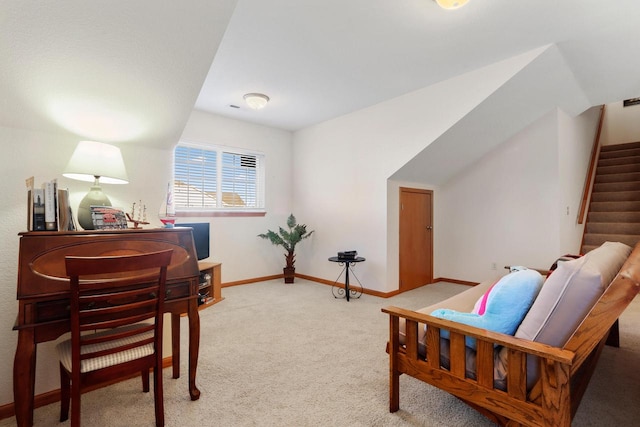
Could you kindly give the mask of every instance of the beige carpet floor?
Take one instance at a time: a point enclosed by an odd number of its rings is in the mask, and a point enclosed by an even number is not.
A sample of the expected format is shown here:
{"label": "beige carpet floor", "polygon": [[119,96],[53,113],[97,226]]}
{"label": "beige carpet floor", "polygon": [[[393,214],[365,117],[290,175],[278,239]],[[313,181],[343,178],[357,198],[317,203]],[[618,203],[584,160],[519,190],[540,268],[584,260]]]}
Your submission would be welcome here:
{"label": "beige carpet floor", "polygon": [[[328,286],[298,279],[295,284],[285,284],[278,280],[222,289],[225,300],[201,312],[201,341],[197,383],[202,393],[199,401],[191,402],[188,397],[186,354],[182,358],[182,378],[173,381],[169,368],[164,371],[166,426],[492,426],[490,422],[453,397],[424,383],[405,376],[401,377],[400,412],[388,413],[388,359],[384,349],[387,338],[388,318],[379,311],[382,306],[393,305],[416,309],[433,303],[467,289],[460,285],[438,283],[388,299],[365,295],[349,302],[334,298]],[[636,298],[621,319],[621,348],[605,348],[596,372],[574,421],[574,426],[637,426],[640,419],[640,298]],[[82,403],[83,425],[94,427],[154,426],[152,394],[141,393],[139,380],[135,379],[85,394]],[[70,422],[58,423],[58,403],[35,410],[35,426],[68,426]],[[186,318],[182,323],[183,351],[187,348]],[[0,420],[0,427],[16,425],[14,419]]]}

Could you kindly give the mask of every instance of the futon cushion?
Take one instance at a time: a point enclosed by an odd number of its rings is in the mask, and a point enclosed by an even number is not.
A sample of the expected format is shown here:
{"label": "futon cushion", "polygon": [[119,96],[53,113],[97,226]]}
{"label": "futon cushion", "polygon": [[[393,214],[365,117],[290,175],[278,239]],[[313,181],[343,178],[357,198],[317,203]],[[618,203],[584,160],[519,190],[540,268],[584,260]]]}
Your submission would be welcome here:
{"label": "futon cushion", "polygon": [[515,335],[517,337],[544,343],[554,346],[562,347],[594,304],[614,278],[631,251],[630,247],[621,243],[607,242],[580,258],[560,263],[557,268],[544,284],[537,299],[522,322]]}
{"label": "futon cushion", "polygon": [[[607,242],[580,258],[560,263],[555,271],[551,274],[542,287],[537,298],[515,333],[516,337],[543,343],[557,347],[563,347],[607,287],[613,280],[626,259],[630,255],[632,248],[621,243]],[[530,389],[540,376],[537,358],[528,356],[527,365],[527,384]],[[507,350],[503,349],[498,356],[498,379],[506,374],[506,364]]]}
{"label": "futon cushion", "polygon": [[[493,286],[487,292],[481,299],[487,301],[484,305],[483,314],[479,314],[468,312],[461,312],[449,309],[438,309],[432,312],[432,316],[509,335],[513,335],[536,298],[543,282],[543,278],[540,273],[534,270],[524,269],[510,273],[503,277]],[[475,338],[467,336],[464,341],[468,347],[475,349],[476,345]],[[449,338],[449,331],[441,329],[441,337]]]}
{"label": "futon cushion", "polygon": [[[89,372],[141,358],[150,355],[154,353],[154,345],[151,343],[143,346],[135,347],[131,349],[105,356],[82,360],[80,371],[82,373]],[[113,341],[88,345],[82,348],[81,353],[84,354],[115,347],[125,344],[134,343],[149,338],[153,338],[153,331],[147,331],[147,332]],[[61,363],[70,373],[72,368],[71,340],[68,339],[56,345],[56,349]],[[137,324],[111,330],[102,331],[91,335],[95,337],[104,336],[119,331],[137,329],[147,324]]]}

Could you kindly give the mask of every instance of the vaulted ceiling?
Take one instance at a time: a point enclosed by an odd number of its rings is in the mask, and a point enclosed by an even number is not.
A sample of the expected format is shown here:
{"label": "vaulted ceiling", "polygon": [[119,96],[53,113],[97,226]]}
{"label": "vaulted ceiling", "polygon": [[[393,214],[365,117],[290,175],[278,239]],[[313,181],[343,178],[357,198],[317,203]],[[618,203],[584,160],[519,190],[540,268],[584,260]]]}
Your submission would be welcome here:
{"label": "vaulted ceiling", "polygon": [[221,0],[209,1],[193,0],[161,2],[153,0],[102,0],[26,1],[0,0],[0,125],[42,131],[65,131],[83,138],[96,139],[105,142],[131,142],[148,145],[172,146],[180,136],[222,39],[237,0]]}
{"label": "vaulted ceiling", "polygon": [[[197,108],[241,119],[294,130],[374,104],[548,44],[556,44],[579,85],[593,105],[640,95],[640,80],[638,76],[640,28],[637,24],[640,13],[640,1],[623,0],[612,3],[599,0],[545,0],[525,1],[503,0],[471,0],[460,10],[443,10],[432,0],[297,0],[240,0],[198,99]],[[257,112],[245,108],[242,94],[258,91],[272,97],[268,107]],[[241,109],[233,109],[228,105],[239,105]]]}
{"label": "vaulted ceiling", "polygon": [[[63,130],[86,138],[167,146],[175,144],[193,108],[233,118],[289,130],[297,130],[433,84],[542,46],[555,45],[563,64],[562,70],[571,74],[591,106],[640,95],[640,57],[638,53],[640,1],[619,0],[613,4],[597,0],[470,0],[466,6],[453,12],[440,9],[433,0],[235,0],[160,2],[153,0],[70,0],[53,2],[0,0],[0,125],[46,131]],[[247,92],[262,92],[272,98],[267,107],[257,112],[246,107],[242,98]]]}

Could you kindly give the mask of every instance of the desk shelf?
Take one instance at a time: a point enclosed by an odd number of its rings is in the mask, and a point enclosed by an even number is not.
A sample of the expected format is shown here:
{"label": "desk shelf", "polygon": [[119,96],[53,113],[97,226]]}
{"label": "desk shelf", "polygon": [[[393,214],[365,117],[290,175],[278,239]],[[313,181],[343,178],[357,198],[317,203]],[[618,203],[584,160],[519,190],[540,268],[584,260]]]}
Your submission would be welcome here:
{"label": "desk shelf", "polygon": [[199,293],[207,296],[203,304],[199,305],[198,309],[202,310],[224,299],[221,295],[221,263],[205,262],[198,262],[198,267],[200,271],[200,276]]}

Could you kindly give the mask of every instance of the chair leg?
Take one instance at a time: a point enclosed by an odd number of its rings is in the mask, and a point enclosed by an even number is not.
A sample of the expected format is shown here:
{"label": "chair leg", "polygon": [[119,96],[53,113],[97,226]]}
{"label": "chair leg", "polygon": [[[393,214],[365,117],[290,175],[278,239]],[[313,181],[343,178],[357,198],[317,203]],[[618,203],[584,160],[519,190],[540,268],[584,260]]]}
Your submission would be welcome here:
{"label": "chair leg", "polygon": [[157,363],[153,370],[154,382],[154,400],[156,423],[156,427],[164,427],[164,412],[163,395],[163,391],[162,366],[161,359],[159,359],[161,362]]}
{"label": "chair leg", "polygon": [[61,399],[60,416],[60,422],[68,421],[69,415],[70,393],[70,379],[69,375],[61,363],[59,366],[60,374]]}
{"label": "chair leg", "polygon": [[141,371],[141,375],[143,390],[145,393],[150,391],[149,373],[149,369],[145,369]]}
{"label": "chair leg", "polygon": [[72,373],[71,390],[71,427],[80,427],[80,400],[81,394],[80,375],[79,373],[74,375]]}

